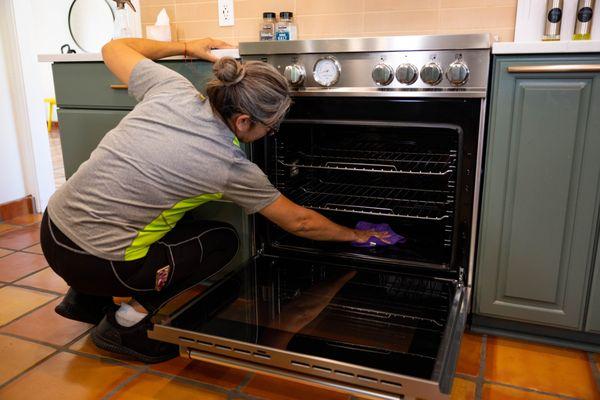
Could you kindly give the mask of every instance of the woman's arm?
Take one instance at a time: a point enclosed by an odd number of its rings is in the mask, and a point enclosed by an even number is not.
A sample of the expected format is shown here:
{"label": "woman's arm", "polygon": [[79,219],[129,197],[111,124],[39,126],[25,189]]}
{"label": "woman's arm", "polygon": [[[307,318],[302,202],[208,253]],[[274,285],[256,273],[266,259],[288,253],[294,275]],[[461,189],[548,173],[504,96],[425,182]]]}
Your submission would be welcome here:
{"label": "woman's arm", "polygon": [[366,242],[372,236],[385,240],[390,234],[386,232],[370,231],[361,231],[345,227],[337,224],[320,214],[312,210],[297,205],[282,195],[274,202],[260,211],[261,214],[288,232],[301,237],[314,240],[329,241],[354,241],[362,243]]}
{"label": "woman's arm", "polygon": [[164,42],[145,39],[131,38],[113,40],[103,46],[102,50],[103,60],[111,72],[124,83],[128,84],[133,69],[138,62],[145,58],[156,60],[162,58],[179,55],[183,55],[187,52],[190,56],[214,62],[217,58],[209,51],[214,48],[231,48],[232,46],[222,41],[209,38],[192,41],[187,43],[183,42]]}

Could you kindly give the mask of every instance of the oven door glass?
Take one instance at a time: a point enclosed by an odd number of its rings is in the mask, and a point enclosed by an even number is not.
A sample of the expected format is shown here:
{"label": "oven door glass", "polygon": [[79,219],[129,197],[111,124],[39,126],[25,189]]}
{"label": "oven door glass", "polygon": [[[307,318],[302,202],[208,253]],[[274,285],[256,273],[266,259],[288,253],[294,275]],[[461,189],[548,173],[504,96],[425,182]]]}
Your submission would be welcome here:
{"label": "oven door glass", "polygon": [[150,333],[151,337],[177,344],[197,355],[213,355],[222,360],[238,360],[230,365],[263,365],[272,370],[285,371],[355,388],[429,398],[450,389],[453,370],[466,315],[466,293],[452,281],[410,275],[355,268],[343,265],[327,265],[310,261],[263,256],[254,259],[245,267],[198,295],[197,287],[187,294],[189,301],[166,307],[162,313],[163,323],[159,322]]}

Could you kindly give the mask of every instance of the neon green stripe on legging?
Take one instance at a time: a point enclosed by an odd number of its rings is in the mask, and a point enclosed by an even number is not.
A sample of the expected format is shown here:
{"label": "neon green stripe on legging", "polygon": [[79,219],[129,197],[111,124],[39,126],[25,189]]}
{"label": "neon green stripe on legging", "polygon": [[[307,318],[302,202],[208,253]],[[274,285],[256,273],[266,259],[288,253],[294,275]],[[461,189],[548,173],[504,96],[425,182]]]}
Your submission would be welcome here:
{"label": "neon green stripe on legging", "polygon": [[213,194],[205,194],[183,200],[175,204],[172,208],[165,210],[157,217],[139,232],[129,247],[125,250],[125,261],[129,261],[139,259],[145,257],[148,252],[150,245],[159,240],[171,230],[183,216],[186,212],[212,200],[217,200],[222,198],[222,193],[217,193]]}

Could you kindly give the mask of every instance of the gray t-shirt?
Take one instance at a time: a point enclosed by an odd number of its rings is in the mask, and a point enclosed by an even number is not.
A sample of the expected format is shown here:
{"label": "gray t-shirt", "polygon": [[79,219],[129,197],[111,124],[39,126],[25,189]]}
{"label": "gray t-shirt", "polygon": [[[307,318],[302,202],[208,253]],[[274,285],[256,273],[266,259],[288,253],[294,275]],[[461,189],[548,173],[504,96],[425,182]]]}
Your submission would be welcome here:
{"label": "gray t-shirt", "polygon": [[50,199],[48,210],[51,219],[62,232],[80,247],[93,255],[110,260],[134,260],[145,256],[149,246],[171,230],[184,213],[208,201],[222,198],[231,200],[244,208],[247,213],[254,213],[273,203],[280,195],[262,171],[246,157],[233,133],[213,112],[208,100],[204,98],[187,79],[166,67],[145,59],[136,65],[130,78],[129,93],[140,102],[112,131],[108,132],[86,162],[81,165],[77,171]]}

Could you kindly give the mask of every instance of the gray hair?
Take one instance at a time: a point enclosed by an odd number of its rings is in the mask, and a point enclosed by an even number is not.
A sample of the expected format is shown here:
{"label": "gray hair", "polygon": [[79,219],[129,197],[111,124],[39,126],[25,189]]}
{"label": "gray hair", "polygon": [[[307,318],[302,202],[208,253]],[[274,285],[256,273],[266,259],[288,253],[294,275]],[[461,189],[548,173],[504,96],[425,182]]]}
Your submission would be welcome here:
{"label": "gray hair", "polygon": [[247,114],[253,119],[269,126],[277,126],[284,117],[291,104],[291,99],[289,95],[289,87],[285,78],[271,65],[260,61],[248,61],[243,64],[230,57],[223,57],[216,62],[213,67],[215,78],[208,83],[206,89],[208,97],[213,108],[226,120],[238,113]]}

